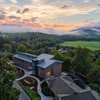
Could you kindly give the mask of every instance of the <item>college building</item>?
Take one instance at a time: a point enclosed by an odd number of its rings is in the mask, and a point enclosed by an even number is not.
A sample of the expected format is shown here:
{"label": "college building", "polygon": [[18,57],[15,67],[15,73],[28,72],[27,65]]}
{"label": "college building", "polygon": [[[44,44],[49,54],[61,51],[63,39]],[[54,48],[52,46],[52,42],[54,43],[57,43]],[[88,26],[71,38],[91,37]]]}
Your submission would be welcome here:
{"label": "college building", "polygon": [[39,56],[31,54],[19,52],[18,52],[13,56],[14,64],[27,70],[32,70],[33,74],[37,76],[39,76],[43,78],[48,78],[52,76],[56,76],[56,77],[61,75],[62,69],[62,64],[63,62],[58,60],[54,60],[54,56],[49,54],[44,54],[44,53],[39,55]]}

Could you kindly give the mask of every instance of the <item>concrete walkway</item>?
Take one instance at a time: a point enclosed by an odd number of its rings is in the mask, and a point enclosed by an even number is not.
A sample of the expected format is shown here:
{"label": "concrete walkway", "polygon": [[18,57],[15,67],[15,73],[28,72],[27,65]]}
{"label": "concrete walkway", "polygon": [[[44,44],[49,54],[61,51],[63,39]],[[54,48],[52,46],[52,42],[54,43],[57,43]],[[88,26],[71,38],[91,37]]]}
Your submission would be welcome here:
{"label": "concrete walkway", "polygon": [[30,77],[36,79],[38,83],[37,89],[38,93],[41,97],[41,100],[53,100],[53,98],[51,97],[46,96],[42,93],[41,88],[40,86],[41,82],[38,78],[34,76],[31,76],[29,75],[33,73],[31,72],[30,72],[24,69],[17,66],[14,66],[21,69],[25,72],[25,73],[23,77],[16,79],[17,81],[22,79],[26,77]]}

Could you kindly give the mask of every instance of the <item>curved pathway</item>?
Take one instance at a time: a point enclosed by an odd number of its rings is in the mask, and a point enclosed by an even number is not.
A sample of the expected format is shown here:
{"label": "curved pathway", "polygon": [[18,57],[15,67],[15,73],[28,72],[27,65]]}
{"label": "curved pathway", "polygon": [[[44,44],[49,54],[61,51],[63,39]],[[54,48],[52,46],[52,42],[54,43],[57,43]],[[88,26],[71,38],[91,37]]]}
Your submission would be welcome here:
{"label": "curved pathway", "polygon": [[29,75],[33,73],[31,72],[30,72],[20,67],[16,66],[15,67],[22,69],[25,73],[23,77],[16,79],[17,81],[22,79],[26,77],[30,77],[36,79],[38,83],[37,89],[38,93],[41,97],[41,100],[53,100],[53,98],[51,97],[46,96],[42,93],[41,88],[40,86],[41,82],[38,78],[34,76],[31,76]]}

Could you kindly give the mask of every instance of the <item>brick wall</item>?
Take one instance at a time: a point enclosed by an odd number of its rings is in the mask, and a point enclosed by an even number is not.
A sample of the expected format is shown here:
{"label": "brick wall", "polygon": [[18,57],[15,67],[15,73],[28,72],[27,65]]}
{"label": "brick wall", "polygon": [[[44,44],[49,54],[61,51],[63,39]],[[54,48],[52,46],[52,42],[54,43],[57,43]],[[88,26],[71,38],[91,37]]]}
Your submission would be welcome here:
{"label": "brick wall", "polygon": [[[45,69],[38,67],[38,76],[42,77],[43,78],[48,78],[52,76],[60,76],[62,71],[62,64],[58,63],[56,63],[51,66]],[[52,71],[52,67],[53,69],[53,74]]]}

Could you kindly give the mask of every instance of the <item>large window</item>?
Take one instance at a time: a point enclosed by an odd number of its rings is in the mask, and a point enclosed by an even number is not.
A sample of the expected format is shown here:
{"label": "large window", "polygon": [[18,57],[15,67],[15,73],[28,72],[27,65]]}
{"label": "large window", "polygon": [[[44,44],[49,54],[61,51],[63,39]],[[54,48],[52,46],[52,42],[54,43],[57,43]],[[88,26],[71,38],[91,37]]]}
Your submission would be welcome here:
{"label": "large window", "polygon": [[52,65],[51,70],[51,76],[53,76],[53,72],[54,68]]}

